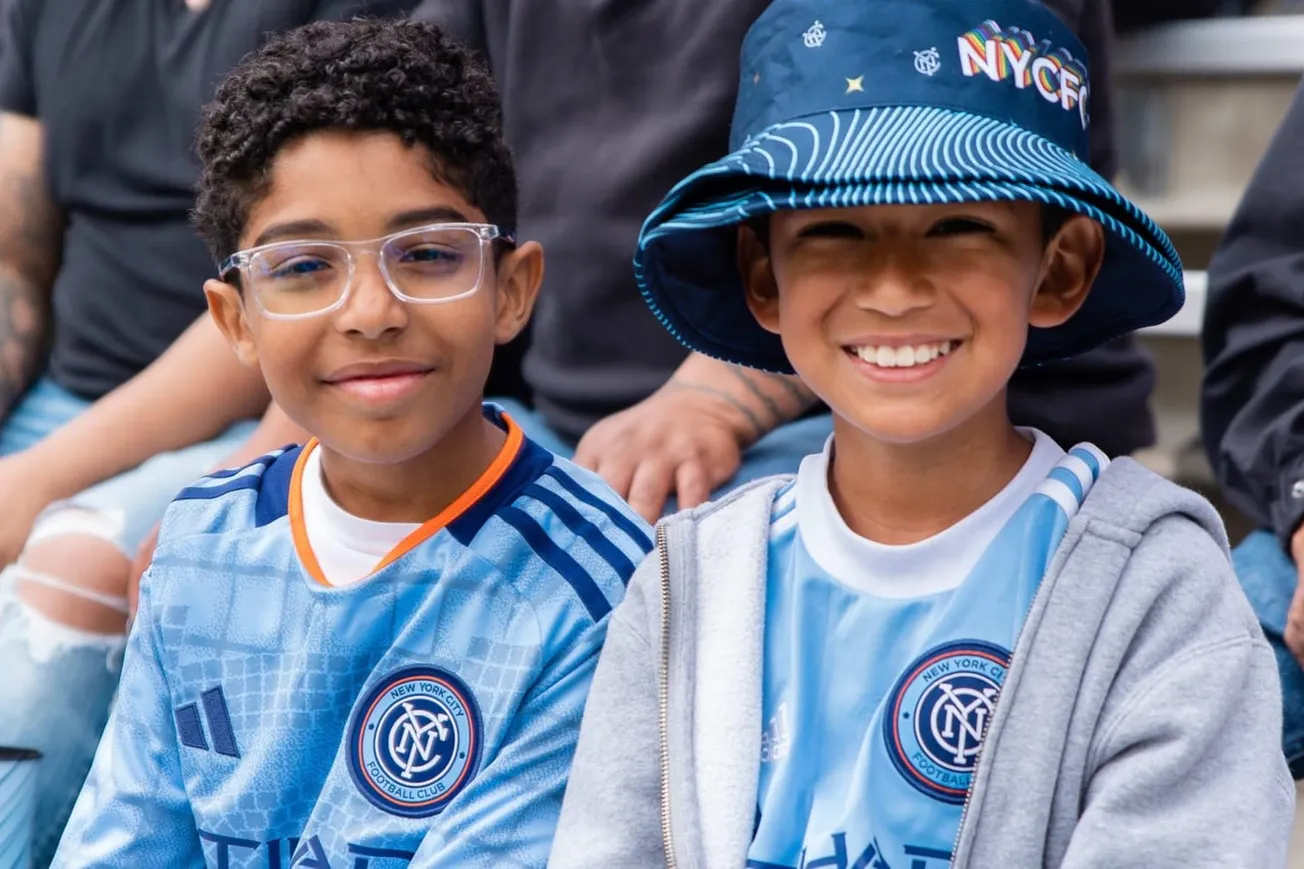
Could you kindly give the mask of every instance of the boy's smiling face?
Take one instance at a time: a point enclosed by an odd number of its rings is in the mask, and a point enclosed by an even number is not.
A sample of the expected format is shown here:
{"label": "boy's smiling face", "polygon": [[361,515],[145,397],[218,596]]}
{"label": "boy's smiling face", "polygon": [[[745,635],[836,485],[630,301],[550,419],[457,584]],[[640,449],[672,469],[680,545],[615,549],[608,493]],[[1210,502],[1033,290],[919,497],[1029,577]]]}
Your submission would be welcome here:
{"label": "boy's smiling face", "polygon": [[[495,346],[516,336],[529,318],[542,273],[542,252],[536,244],[526,244],[494,260],[492,247],[485,247],[485,264],[478,290],[461,299],[435,304],[404,303],[389,290],[375,256],[356,250],[350,297],[337,309],[301,319],[269,319],[247,293],[220,281],[209,281],[206,290],[215,318],[245,364],[259,365],[274,399],[290,417],[334,452],[363,463],[400,463],[428,451],[471,414],[478,416]],[[485,215],[454,188],[436,180],[429,153],[421,146],[408,146],[395,134],[323,131],[292,141],[274,158],[265,195],[253,206],[240,240],[242,249],[289,238],[334,241],[367,240],[437,222],[486,223]]]}
{"label": "boy's smiling face", "polygon": [[1039,204],[1028,202],[987,202],[958,205],[869,207],[780,211],[770,216],[764,241],[750,228],[740,229],[739,257],[751,309],[763,327],[780,335],[788,358],[801,378],[834,412],[878,442],[901,444],[921,443],[951,431],[1005,399],[1005,389],[1024,352],[1029,325],[1047,328],[1064,323],[1082,304],[1104,257],[1104,231],[1092,220],[1072,216],[1048,243],[1043,236]]}

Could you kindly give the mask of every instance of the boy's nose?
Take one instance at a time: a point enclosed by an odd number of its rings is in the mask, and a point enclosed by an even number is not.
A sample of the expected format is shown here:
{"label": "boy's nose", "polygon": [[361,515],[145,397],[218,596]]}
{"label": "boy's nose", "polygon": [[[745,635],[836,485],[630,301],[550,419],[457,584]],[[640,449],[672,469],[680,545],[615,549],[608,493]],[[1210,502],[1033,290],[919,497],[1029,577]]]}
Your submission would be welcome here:
{"label": "boy's nose", "polygon": [[936,292],[927,273],[911,252],[900,250],[889,250],[872,254],[859,270],[855,290],[855,300],[858,307],[892,317],[899,317],[930,305]]}
{"label": "boy's nose", "polygon": [[337,320],[338,327],[343,331],[357,334],[370,339],[377,339],[390,332],[401,331],[409,323],[409,312],[406,304],[392,292],[375,257],[361,257],[355,265],[348,297]]}

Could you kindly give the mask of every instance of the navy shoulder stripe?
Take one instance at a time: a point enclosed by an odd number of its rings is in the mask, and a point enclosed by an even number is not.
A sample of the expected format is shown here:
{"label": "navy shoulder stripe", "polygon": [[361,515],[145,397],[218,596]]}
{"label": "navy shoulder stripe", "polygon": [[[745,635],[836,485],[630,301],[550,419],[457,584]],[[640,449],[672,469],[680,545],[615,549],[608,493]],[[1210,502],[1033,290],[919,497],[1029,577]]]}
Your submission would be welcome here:
{"label": "navy shoulder stripe", "polygon": [[522,494],[541,503],[560,519],[572,533],[584,540],[620,577],[622,584],[627,584],[636,566],[630,560],[599,528],[589,521],[570,503],[556,493],[538,484],[532,484]]}
{"label": "navy shoulder stripe", "polygon": [[261,476],[252,474],[238,477],[225,484],[213,486],[191,486],[182,490],[176,495],[175,500],[209,500],[218,498],[237,491],[249,489],[254,490],[258,489],[261,484]]}
{"label": "navy shoulder stripe", "polygon": [[567,553],[560,548],[547,534],[540,524],[528,514],[514,506],[505,506],[497,514],[517,531],[538,557],[564,578],[572,587],[594,621],[598,622],[611,611],[611,605],[591,575]]}
{"label": "navy shoulder stripe", "polygon": [[520,450],[507,471],[476,503],[447,525],[446,530],[463,545],[468,545],[488,521],[504,507],[513,503],[519,496],[523,489],[536,481],[553,462],[553,455],[528,439],[523,440]]}
{"label": "navy shoulder stripe", "polygon": [[[192,485],[181,490],[174,500],[207,500],[219,498],[229,493],[248,489],[256,489],[260,487],[265,476],[265,470],[273,465],[288,451],[293,450],[297,453],[297,448],[290,446],[280,451],[264,455],[240,467],[222,469],[205,475],[202,480],[220,481],[225,480],[229,482],[210,485]],[[263,469],[264,473],[244,473],[254,469]]]}
{"label": "navy shoulder stripe", "polygon": [[647,553],[652,550],[652,540],[645,531],[618,508],[586,488],[555,464],[545,472],[555,480],[574,497],[601,511],[618,527],[627,534]]}
{"label": "navy shoulder stripe", "polygon": [[244,467],[219,470],[208,475],[212,479],[222,479],[235,476],[245,470],[255,467],[269,467],[275,462],[281,453],[294,449],[296,445],[290,444],[284,446],[277,451],[259,457]]}
{"label": "navy shoulder stripe", "polygon": [[302,452],[302,446],[297,446],[280,455],[262,474],[263,483],[255,507],[255,527],[262,527],[288,515],[290,486],[295,466]]}
{"label": "navy shoulder stripe", "polygon": [[[209,475],[209,479],[227,480],[217,485],[194,485],[181,490],[174,499],[178,501],[217,499],[235,492],[246,490],[256,491],[258,495],[255,507],[255,521],[257,526],[263,526],[288,513],[289,486],[295,464],[301,452],[301,447],[293,447],[277,455],[264,456],[239,469],[222,471]],[[247,470],[260,467],[264,470],[260,473],[241,473]]]}

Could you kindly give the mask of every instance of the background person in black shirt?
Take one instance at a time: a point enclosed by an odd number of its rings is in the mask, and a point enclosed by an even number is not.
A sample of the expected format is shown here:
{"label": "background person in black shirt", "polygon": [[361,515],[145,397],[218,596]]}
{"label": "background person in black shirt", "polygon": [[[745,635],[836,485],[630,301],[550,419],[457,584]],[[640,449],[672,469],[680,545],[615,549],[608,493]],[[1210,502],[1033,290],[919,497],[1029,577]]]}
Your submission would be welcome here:
{"label": "background person in black shirt", "polygon": [[[744,33],[769,0],[684,0],[518,3],[477,0],[424,0],[413,16],[432,20],[485,53],[503,95],[505,133],[516,157],[520,176],[521,237],[539,239],[548,251],[547,275],[532,325],[522,373],[535,407],[509,400],[507,406],[535,441],[598,471],[649,520],[659,516],[672,496],[684,507],[753,477],[795,470],[801,458],[820,449],[832,426],[798,380],[740,369],[684,350],[661,328],[637,294],[630,262],[641,223],[675,180],[724,153],[738,76],[735,59]],[[1013,419],[1042,429],[1062,443],[1090,440],[1116,456],[1154,443],[1148,400],[1154,384],[1154,364],[1130,336],[1070,361],[1019,371],[1011,385],[1010,400]],[[1108,50],[1112,34],[1109,0],[1050,0],[1048,4],[1082,36],[1094,67],[1091,164],[1107,177],[1116,169]],[[208,352],[214,329],[200,324],[175,365],[207,370],[233,363]],[[292,441],[301,434],[273,408],[246,453]],[[146,545],[135,571],[148,562]]]}
{"label": "background person in black shirt", "polygon": [[[482,0],[424,0],[414,16],[434,20],[483,51],[498,79],[504,102],[506,134],[518,161],[521,184],[521,234],[543,242],[549,263],[524,360],[524,377],[533,393],[535,412],[511,406],[531,437],[599,472],[647,518],[655,520],[672,494],[686,507],[702,501],[714,490],[765,474],[795,471],[801,456],[820,450],[831,428],[827,416],[805,417],[815,400],[796,379],[760,374],[687,352],[660,327],[637,293],[630,262],[641,223],[675,181],[726,152],[742,37],[769,0],[607,2],[599,8],[572,0],[513,4]],[[1155,377],[1149,357],[1129,338],[1072,361],[1019,372],[1009,397],[1016,422],[1041,428],[1064,444],[1090,439],[1115,456],[1152,444],[1154,433],[1147,402]],[[1048,4],[1083,37],[1094,69],[1092,165],[1108,177],[1115,169],[1108,59],[1112,32],[1109,0],[1049,0]]]}
{"label": "background person in black shirt", "polygon": [[[615,0],[599,5],[568,0],[539,3],[501,3],[482,0],[424,0],[413,16],[435,21],[486,54],[503,96],[505,132],[516,157],[520,176],[521,238],[539,239],[547,250],[548,266],[522,370],[535,407],[506,403],[533,439],[598,471],[649,520],[659,516],[671,496],[690,507],[724,488],[766,474],[795,471],[801,457],[821,449],[831,427],[827,416],[813,411],[813,398],[797,380],[740,369],[684,350],[659,326],[636,291],[630,260],[642,221],[676,179],[725,152],[738,74],[735,61],[744,33],[769,1]],[[1118,456],[1154,442],[1148,399],[1154,383],[1153,364],[1132,338],[1126,338],[1076,359],[1019,372],[1011,387],[1012,417],[1067,443],[1089,440]],[[1089,49],[1095,74],[1091,163],[1108,177],[1115,169],[1109,59],[1112,30],[1109,0],[1052,0],[1047,4],[1075,28]],[[176,366],[208,370],[233,364],[209,352],[213,329],[202,324],[178,352]],[[293,440],[300,434],[273,408],[246,450],[249,454]]]}
{"label": "background person in black shirt", "polygon": [[[205,309],[202,284],[216,269],[188,223],[197,171],[191,148],[201,106],[224,74],[271,33],[319,19],[410,11],[411,0],[3,0],[0,28],[0,460],[0,743],[41,749],[35,866],[45,866],[84,776],[107,715],[122,639],[130,558],[176,492],[236,447],[252,427],[231,424],[262,412],[268,401],[258,377],[233,367],[204,370],[166,365],[152,370],[168,401],[139,403],[111,425],[64,426],[154,361]],[[129,472],[83,493],[79,489],[122,472]]]}

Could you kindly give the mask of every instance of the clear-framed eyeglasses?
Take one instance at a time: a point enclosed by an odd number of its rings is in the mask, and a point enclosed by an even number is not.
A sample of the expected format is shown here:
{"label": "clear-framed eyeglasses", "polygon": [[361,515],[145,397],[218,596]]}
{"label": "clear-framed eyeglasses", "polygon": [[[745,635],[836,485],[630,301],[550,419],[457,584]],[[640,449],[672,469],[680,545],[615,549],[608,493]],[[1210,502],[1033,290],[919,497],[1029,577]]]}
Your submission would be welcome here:
{"label": "clear-framed eyeglasses", "polygon": [[441,304],[473,296],[482,283],[495,239],[514,244],[512,237],[491,224],[441,223],[417,227],[367,241],[296,240],[275,242],[237,252],[222,262],[218,272],[223,280],[238,269],[246,298],[251,298],[265,316],[275,319],[297,319],[325,314],[343,306],[352,290],[359,257],[365,253],[375,256],[380,271],[392,293],[402,301],[415,304]]}

